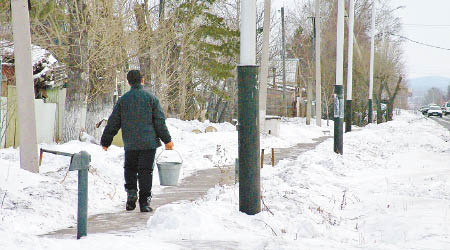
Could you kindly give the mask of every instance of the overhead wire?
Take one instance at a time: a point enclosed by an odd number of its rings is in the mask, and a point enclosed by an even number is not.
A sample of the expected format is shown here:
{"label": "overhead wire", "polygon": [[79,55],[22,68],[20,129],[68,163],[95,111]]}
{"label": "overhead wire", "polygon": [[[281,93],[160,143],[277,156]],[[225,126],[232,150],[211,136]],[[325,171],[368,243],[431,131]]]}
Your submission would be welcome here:
{"label": "overhead wire", "polygon": [[434,45],[429,44],[414,40],[404,36],[398,34],[390,33],[392,32],[387,32],[387,34],[394,36],[396,36],[400,38],[417,44],[433,48],[444,50],[450,51],[450,48],[446,48]]}

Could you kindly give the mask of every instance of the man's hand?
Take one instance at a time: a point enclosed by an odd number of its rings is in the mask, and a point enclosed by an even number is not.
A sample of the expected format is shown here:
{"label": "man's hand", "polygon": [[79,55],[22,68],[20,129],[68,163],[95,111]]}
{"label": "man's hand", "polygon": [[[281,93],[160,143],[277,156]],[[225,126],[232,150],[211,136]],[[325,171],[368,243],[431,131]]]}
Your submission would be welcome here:
{"label": "man's hand", "polygon": [[168,150],[173,150],[173,146],[174,146],[173,142],[168,142],[170,143],[165,144],[165,149]]}
{"label": "man's hand", "polygon": [[102,146],[103,150],[106,151],[108,150],[108,147],[104,146]]}

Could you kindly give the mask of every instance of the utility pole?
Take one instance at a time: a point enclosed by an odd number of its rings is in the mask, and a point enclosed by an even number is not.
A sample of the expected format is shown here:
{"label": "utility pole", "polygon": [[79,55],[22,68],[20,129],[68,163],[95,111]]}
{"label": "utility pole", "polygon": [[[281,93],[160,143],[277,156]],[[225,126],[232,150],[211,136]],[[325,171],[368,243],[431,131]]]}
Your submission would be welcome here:
{"label": "utility pole", "polygon": [[269,49],[270,27],[270,16],[271,0],[265,0],[264,5],[264,13],[263,34],[262,53],[260,75],[260,95],[259,99],[260,125],[260,129],[264,131],[266,111],[267,93],[267,85],[269,74],[268,76],[269,68]]}
{"label": "utility pole", "polygon": [[343,67],[344,59],[343,61],[344,43],[344,14],[345,6],[344,4],[345,0],[338,0],[337,34],[336,59],[336,77],[334,99],[334,152],[339,154],[343,154],[343,125],[344,111],[343,88]]}
{"label": "utility pole", "polygon": [[372,10],[371,31],[371,40],[370,61],[370,70],[369,87],[368,108],[368,123],[372,123],[373,117],[373,104],[372,100],[373,96],[373,84],[374,64],[374,47],[375,27],[375,0],[373,3]]}
{"label": "utility pole", "polygon": [[260,176],[260,157],[259,153],[260,147],[259,120],[258,83],[257,79],[258,67],[256,64],[256,0],[241,1],[240,45],[240,64],[237,68],[238,74],[238,120],[239,124],[238,131],[239,181],[239,210],[247,214],[252,215],[259,213],[261,209]]}
{"label": "utility pole", "polygon": [[285,32],[284,13],[284,7],[282,7],[281,10],[282,33],[282,68],[283,88],[283,92],[282,96],[283,98],[282,107],[284,115],[285,116],[287,116],[287,108],[286,89],[286,82],[285,55],[286,54],[285,47]]}
{"label": "utility pole", "polygon": [[352,125],[352,63],[353,57],[354,25],[354,0],[349,0],[349,7],[348,38],[348,60],[347,83],[347,90],[345,110],[345,132],[350,132]]}
{"label": "utility pole", "polygon": [[21,168],[35,173],[39,173],[39,163],[37,142],[35,109],[32,65],[31,50],[31,40],[28,1],[24,0],[12,0],[11,3],[14,44],[15,66],[15,71],[18,106],[18,122],[19,132],[20,154],[20,164]]}
{"label": "utility pole", "polygon": [[[306,125],[310,125],[310,123],[312,110],[312,77],[309,77],[307,81],[307,97],[306,116]],[[315,17],[313,16],[314,17],[310,17],[312,21],[312,28],[313,32],[312,36],[313,44],[314,44],[313,49],[315,52],[315,38],[316,34],[315,25]]]}
{"label": "utility pole", "polygon": [[315,70],[316,76],[316,112],[316,125],[320,127],[321,125],[322,110],[321,107],[321,51],[320,45],[321,41],[321,37],[320,35],[321,29],[320,4],[320,0],[315,0],[315,60],[316,72]]}
{"label": "utility pole", "polygon": [[311,116],[312,110],[312,78],[309,78],[308,76],[307,85],[307,102],[306,119],[306,125],[310,125]]}
{"label": "utility pole", "polygon": [[164,17],[164,12],[165,0],[159,0],[159,23],[161,23],[161,22]]}

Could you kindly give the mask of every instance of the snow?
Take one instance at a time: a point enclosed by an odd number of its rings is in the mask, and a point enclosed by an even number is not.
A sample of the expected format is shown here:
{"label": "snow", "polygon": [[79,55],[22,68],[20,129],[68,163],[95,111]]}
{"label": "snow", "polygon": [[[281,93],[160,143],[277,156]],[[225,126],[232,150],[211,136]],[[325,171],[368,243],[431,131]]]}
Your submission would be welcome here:
{"label": "snow", "polygon": [[157,210],[155,214],[148,222],[148,231],[155,238],[173,242],[181,239],[245,241],[247,245],[238,249],[362,249],[447,249],[450,245],[449,217],[450,203],[450,133],[432,121],[420,116],[404,113],[398,120],[380,125],[373,124],[360,131],[345,134],[344,156],[332,154],[332,139],[321,144],[315,149],[303,154],[294,161],[283,161],[274,168],[266,167],[262,170],[262,192],[264,203],[267,207],[264,211],[254,216],[247,216],[238,212],[238,185],[229,187],[219,187],[209,192],[208,196],[197,202],[178,205],[169,205]]}
{"label": "snow", "polygon": [[[47,50],[39,46],[31,44],[32,64],[34,68],[40,63],[42,63],[43,69],[38,73],[33,75],[33,79],[38,79],[42,77],[58,65],[57,59]],[[9,42],[4,40],[0,40],[0,56],[7,56],[13,58],[14,56],[14,46],[13,42]],[[54,81],[49,81],[48,83],[49,87],[54,85]]]}
{"label": "snow", "polygon": [[[315,148],[302,154],[296,160],[284,160],[274,167],[266,166],[261,171],[261,182],[264,207],[261,213],[251,216],[239,212],[239,185],[219,186],[209,190],[207,195],[194,202],[180,202],[159,207],[147,223],[148,229],[135,233],[115,235],[103,234],[89,235],[81,240],[44,238],[37,235],[74,225],[76,213],[76,172],[69,172],[65,178],[69,162],[67,157],[45,154],[39,175],[19,169],[19,151],[12,148],[0,150],[0,201],[4,199],[0,212],[0,249],[113,249],[122,249],[131,245],[141,250],[150,246],[155,249],[224,249],[226,245],[230,249],[448,249],[450,240],[450,132],[430,119],[404,111],[391,122],[372,125],[344,134],[344,156],[333,153],[333,140],[329,139]],[[230,123],[217,124],[204,122],[168,119],[167,123],[177,150],[183,157],[183,178],[200,169],[232,164],[237,154],[237,131]],[[44,148],[74,153],[84,149],[92,155],[92,165],[89,177],[89,214],[122,211],[125,198],[123,188],[123,148],[112,146],[105,153],[100,146],[85,142],[74,141],[61,145],[40,145]],[[289,147],[298,143],[310,143],[332,127],[305,126],[303,118],[282,119],[280,138],[262,134],[261,146]],[[214,126],[219,132],[195,134],[194,129],[204,130],[207,126]],[[154,177],[154,193],[162,192],[158,179]],[[160,159],[177,157],[175,152],[165,152]],[[193,247],[206,242],[209,248]]]}

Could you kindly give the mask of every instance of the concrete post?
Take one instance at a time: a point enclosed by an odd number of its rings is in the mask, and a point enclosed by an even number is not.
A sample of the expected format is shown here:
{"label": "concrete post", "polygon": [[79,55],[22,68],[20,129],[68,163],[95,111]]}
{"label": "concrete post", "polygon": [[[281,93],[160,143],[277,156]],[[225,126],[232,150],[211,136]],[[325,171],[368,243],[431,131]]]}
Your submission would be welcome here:
{"label": "concrete post", "polygon": [[348,60],[347,83],[347,90],[345,110],[345,132],[350,132],[352,124],[352,104],[351,106],[352,100],[352,70],[353,50],[353,46],[354,36],[353,32],[354,26],[354,0],[349,0],[349,7],[348,38]]}
{"label": "concrete post", "polygon": [[316,124],[317,126],[321,126],[322,109],[321,106],[321,49],[320,45],[321,41],[321,28],[320,5],[320,0],[315,0],[315,31],[316,29],[315,36],[315,52],[316,80],[316,108],[315,106],[316,114]]}
{"label": "concrete post", "polygon": [[282,107],[282,115],[287,116],[287,107],[286,88],[286,78],[285,59],[286,52],[285,49],[285,33],[284,14],[284,7],[282,7],[281,10],[282,38],[282,73],[283,83],[283,87],[282,100],[283,98]]}
{"label": "concrete post", "polygon": [[345,8],[344,3],[345,0],[338,0],[337,34],[336,59],[336,76],[334,100],[334,152],[339,154],[343,154],[343,121],[344,115],[343,86],[343,67],[344,59],[343,61],[344,43],[344,12]]}
{"label": "concrete post", "polygon": [[35,173],[39,172],[39,163],[37,142],[35,109],[34,98],[34,87],[31,52],[31,41],[30,26],[28,6],[28,1],[24,0],[11,0],[13,34],[14,38],[15,71],[18,103],[19,134],[20,150],[20,162],[21,168]]}
{"label": "concrete post", "polygon": [[310,125],[311,116],[312,112],[312,79],[308,79],[307,84],[307,102],[306,119],[306,125]]}
{"label": "concrete post", "polygon": [[261,209],[260,178],[260,157],[259,153],[260,147],[259,120],[259,97],[257,76],[258,68],[256,65],[256,0],[247,0],[241,2],[240,47],[240,64],[237,69],[238,73],[238,120],[239,124],[238,139],[239,175],[239,210],[247,214],[252,215],[259,213]]}
{"label": "concrete post", "polygon": [[375,26],[375,0],[373,3],[372,10],[371,31],[371,38],[370,59],[370,71],[369,86],[368,107],[368,123],[372,123],[373,117],[373,101],[372,103],[373,97],[373,84],[374,64],[374,46]]}
{"label": "concrete post", "polygon": [[264,131],[266,111],[267,95],[267,88],[269,65],[269,49],[270,27],[270,16],[271,0],[265,0],[264,11],[263,37],[262,52],[261,64],[260,73],[260,96],[259,101],[260,123],[260,130]]}

